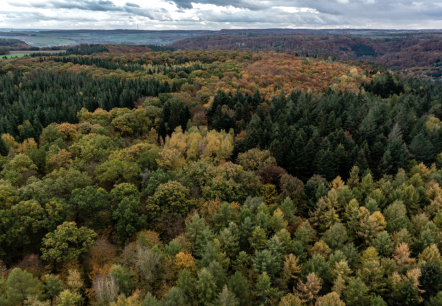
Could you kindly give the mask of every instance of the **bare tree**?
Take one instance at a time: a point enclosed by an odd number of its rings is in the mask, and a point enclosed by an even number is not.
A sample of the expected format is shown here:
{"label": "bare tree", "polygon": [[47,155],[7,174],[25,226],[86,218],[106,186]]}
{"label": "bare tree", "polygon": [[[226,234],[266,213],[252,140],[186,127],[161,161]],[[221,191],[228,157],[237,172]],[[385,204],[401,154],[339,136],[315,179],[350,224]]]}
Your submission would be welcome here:
{"label": "bare tree", "polygon": [[162,258],[161,254],[157,252],[153,252],[149,247],[138,246],[137,254],[137,258],[135,263],[137,268],[139,269],[144,276],[147,284],[150,285],[154,279],[155,271]]}
{"label": "bare tree", "polygon": [[118,294],[119,290],[118,284],[113,276],[110,274],[108,275],[100,275],[95,278],[94,285],[94,289],[97,302],[100,305],[108,305],[115,300]]}

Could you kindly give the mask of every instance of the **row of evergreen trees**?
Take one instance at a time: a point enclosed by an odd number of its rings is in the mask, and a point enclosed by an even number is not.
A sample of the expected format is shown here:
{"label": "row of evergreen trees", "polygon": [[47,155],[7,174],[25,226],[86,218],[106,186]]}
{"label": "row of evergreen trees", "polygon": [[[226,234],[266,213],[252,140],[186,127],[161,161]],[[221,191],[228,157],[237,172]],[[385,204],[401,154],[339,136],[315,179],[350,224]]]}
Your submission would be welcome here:
{"label": "row of evergreen trees", "polygon": [[83,107],[91,111],[100,108],[107,110],[117,107],[133,108],[136,100],[141,97],[148,96],[156,96],[160,93],[170,93],[172,89],[167,82],[163,82],[155,79],[145,80],[140,79],[124,80],[112,77],[108,78],[95,78],[85,73],[59,73],[47,71],[32,71],[26,74],[16,71],[11,76],[7,75],[0,76],[0,121],[0,134],[8,133],[20,141],[32,137],[37,140],[43,128],[54,122],[60,122],[78,123],[77,112]]}

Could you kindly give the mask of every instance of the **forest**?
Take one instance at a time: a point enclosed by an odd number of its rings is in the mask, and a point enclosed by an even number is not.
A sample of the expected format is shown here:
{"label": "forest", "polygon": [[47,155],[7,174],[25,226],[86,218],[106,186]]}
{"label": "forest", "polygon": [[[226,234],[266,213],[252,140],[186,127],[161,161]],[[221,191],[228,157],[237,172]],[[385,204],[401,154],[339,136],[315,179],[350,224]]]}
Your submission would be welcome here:
{"label": "forest", "polygon": [[228,32],[216,35],[207,35],[184,39],[170,44],[179,49],[217,49],[258,51],[269,50],[288,53],[297,53],[304,56],[309,55],[331,56],[346,60],[350,59],[354,60],[373,61],[383,65],[396,72],[409,77],[437,80],[441,80],[442,74],[440,61],[442,49],[441,38],[441,33],[436,32],[418,33],[379,33],[363,34],[356,31],[352,34],[341,31],[314,34],[310,31],[298,31],[298,33],[268,33],[259,31],[255,33],[245,32]]}
{"label": "forest", "polygon": [[256,52],[245,50],[151,50],[149,46],[81,45],[63,54],[43,54],[0,61],[0,305],[67,306],[83,305],[140,306],[246,306],[250,305],[307,306],[442,306],[442,87],[438,82],[404,77],[375,64],[279,52]]}

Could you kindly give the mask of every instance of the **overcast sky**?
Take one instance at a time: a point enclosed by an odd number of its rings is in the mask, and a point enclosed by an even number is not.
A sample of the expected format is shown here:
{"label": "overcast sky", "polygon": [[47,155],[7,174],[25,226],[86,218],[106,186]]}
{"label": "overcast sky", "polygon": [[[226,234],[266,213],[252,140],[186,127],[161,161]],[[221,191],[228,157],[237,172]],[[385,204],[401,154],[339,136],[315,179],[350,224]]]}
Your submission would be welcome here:
{"label": "overcast sky", "polygon": [[198,30],[203,29],[214,30],[234,28],[345,28],[442,29],[442,0],[313,0],[149,0],[0,0],[0,28],[47,29],[136,29],[136,23],[144,30],[193,29]]}

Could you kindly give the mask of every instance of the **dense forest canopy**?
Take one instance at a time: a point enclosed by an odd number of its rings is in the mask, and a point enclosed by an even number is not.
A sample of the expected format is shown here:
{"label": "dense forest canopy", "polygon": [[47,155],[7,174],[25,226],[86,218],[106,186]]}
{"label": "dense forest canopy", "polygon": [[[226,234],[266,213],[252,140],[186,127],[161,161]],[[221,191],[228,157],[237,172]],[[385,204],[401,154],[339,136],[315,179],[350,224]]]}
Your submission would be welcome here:
{"label": "dense forest canopy", "polygon": [[340,33],[332,34],[312,34],[311,32],[291,34],[287,33],[242,33],[228,33],[221,35],[207,35],[184,39],[173,43],[172,46],[181,49],[217,49],[258,51],[267,50],[272,50],[280,52],[327,56],[331,56],[347,60],[348,59],[370,61],[374,61],[404,75],[427,79],[440,80],[442,76],[440,60],[442,53],[442,33],[427,33],[387,34],[383,33],[377,34],[344,34]]}
{"label": "dense forest canopy", "polygon": [[[0,305],[126,305],[143,306],[189,305],[400,306],[442,306],[442,86],[435,82],[402,77],[368,64],[274,52],[261,53],[239,50],[147,50],[148,46],[83,45],[61,54],[0,60]],[[355,52],[373,52],[358,47]]]}

